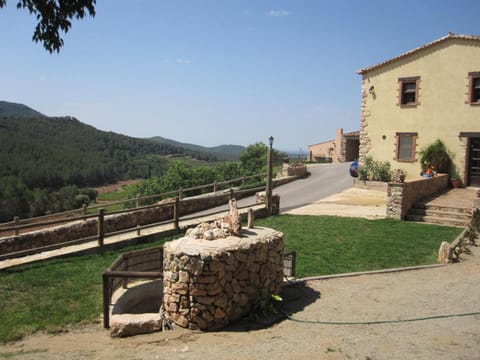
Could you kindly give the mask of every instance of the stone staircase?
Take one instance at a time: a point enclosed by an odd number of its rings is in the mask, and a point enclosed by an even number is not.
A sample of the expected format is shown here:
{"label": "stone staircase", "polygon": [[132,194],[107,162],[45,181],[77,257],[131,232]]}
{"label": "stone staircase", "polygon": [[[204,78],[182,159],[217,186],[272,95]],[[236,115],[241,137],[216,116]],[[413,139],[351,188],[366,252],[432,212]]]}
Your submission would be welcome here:
{"label": "stone staircase", "polygon": [[430,201],[422,201],[413,205],[406,216],[406,220],[420,222],[450,226],[460,227],[464,227],[469,224],[472,214],[472,208],[463,206],[453,205],[446,205],[430,203]]}

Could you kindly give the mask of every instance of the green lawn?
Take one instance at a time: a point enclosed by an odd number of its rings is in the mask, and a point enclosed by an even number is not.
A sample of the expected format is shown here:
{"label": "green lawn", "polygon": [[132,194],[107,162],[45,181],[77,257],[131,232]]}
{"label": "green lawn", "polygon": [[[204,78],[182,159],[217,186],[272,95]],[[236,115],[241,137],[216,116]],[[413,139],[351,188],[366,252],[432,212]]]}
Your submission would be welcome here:
{"label": "green lawn", "polygon": [[436,263],[439,248],[442,241],[452,242],[460,233],[462,229],[456,228],[407,222],[390,219],[373,220],[327,216],[304,216],[283,215],[257,220],[254,224],[273,228],[283,232],[286,250],[297,250],[296,277],[302,277],[371,270],[430,264]]}
{"label": "green lawn", "polygon": [[[297,277],[426,264],[435,263],[439,246],[442,241],[452,242],[462,229],[410,223],[392,220],[368,220],[334,217],[298,216],[283,215],[256,221],[257,225],[268,226],[284,232],[286,250],[297,250]],[[98,321],[102,310],[102,286],[101,273],[108,268],[118,255],[129,250],[162,244],[163,240],[151,244],[130,247],[98,255],[78,256],[19,267],[0,272],[0,342],[15,340],[29,333],[41,330],[52,332],[60,331],[68,325],[83,322]]]}

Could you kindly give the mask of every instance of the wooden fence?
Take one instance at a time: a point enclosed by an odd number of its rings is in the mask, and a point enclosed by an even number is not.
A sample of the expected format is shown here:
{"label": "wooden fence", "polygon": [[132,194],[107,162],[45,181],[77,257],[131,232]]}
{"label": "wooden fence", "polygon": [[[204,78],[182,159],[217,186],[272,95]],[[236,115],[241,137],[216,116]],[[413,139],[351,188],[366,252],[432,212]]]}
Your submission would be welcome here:
{"label": "wooden fence", "polygon": [[[241,177],[226,181],[211,183],[183,189],[183,188],[173,191],[142,197],[138,195],[134,198],[99,204],[89,205],[85,204],[82,208],[42,216],[23,219],[16,217],[10,222],[0,223],[0,232],[13,231],[15,235],[19,235],[22,230],[53,225],[74,220],[87,219],[98,216],[103,209],[117,205],[123,205],[127,208],[130,203],[132,208],[142,208],[142,203],[153,202],[168,198],[177,198],[182,201],[186,196],[191,196],[191,194],[206,189],[211,188],[214,194],[226,188],[232,192],[233,188],[225,185],[246,184],[247,180],[258,178],[260,179],[266,176],[266,172],[253,175]],[[98,215],[87,215],[93,210],[98,211]],[[109,212],[110,215],[115,212]]]}
{"label": "wooden fence", "polygon": [[102,274],[103,292],[103,324],[104,328],[109,328],[110,316],[110,306],[113,293],[121,287],[127,288],[129,279],[158,279],[163,277],[163,246],[158,246],[152,248],[136,251],[127,252],[119,256],[109,268]]}
{"label": "wooden fence", "polygon": [[[65,223],[70,223],[81,220],[86,221],[92,219],[96,219],[97,227],[97,235],[84,237],[42,246],[37,246],[32,248],[0,254],[0,261],[7,259],[16,258],[61,248],[93,241],[97,241],[101,251],[104,246],[104,242],[106,237],[118,235],[134,231],[136,231],[138,236],[140,235],[142,230],[160,225],[173,224],[172,230],[179,231],[179,224],[180,218],[187,214],[182,214],[180,210],[182,203],[188,203],[192,199],[186,199],[180,200],[177,196],[172,202],[142,206],[132,209],[119,210],[106,212],[104,209],[100,208],[98,214],[86,215],[42,222],[38,223],[18,225],[13,227],[8,227],[4,230],[13,229],[18,230],[41,226],[45,227]],[[119,230],[107,232],[104,225],[106,216],[118,215],[127,213],[132,214],[139,213],[147,209],[171,207],[173,215],[171,219],[159,222],[155,222],[143,225],[137,225]],[[263,187],[258,187],[242,190],[236,190],[232,189],[228,193],[229,198],[235,197],[240,198],[246,194],[248,195],[266,189]],[[239,210],[257,205],[266,204],[263,202],[256,202],[239,208]],[[207,196],[210,198],[221,197],[225,197],[225,192]],[[187,218],[191,220],[205,215],[198,215]]]}

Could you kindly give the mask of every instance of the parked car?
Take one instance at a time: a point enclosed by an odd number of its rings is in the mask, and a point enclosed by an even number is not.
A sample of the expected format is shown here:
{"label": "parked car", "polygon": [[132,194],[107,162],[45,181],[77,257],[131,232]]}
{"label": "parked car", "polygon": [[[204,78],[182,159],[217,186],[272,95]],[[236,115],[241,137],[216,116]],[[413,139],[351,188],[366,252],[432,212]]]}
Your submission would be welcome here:
{"label": "parked car", "polygon": [[358,160],[354,160],[351,164],[349,168],[349,172],[352,177],[358,177]]}

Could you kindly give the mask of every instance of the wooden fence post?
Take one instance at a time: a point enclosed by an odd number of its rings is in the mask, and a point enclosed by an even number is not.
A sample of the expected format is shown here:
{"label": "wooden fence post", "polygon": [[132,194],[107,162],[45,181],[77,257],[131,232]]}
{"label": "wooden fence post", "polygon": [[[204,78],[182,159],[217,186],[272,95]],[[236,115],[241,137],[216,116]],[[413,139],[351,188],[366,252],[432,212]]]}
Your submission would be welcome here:
{"label": "wooden fence post", "polygon": [[183,189],[181,186],[178,191],[178,196],[181,201],[183,198]]}
{"label": "wooden fence post", "polygon": [[218,185],[216,180],[213,184],[213,191],[214,193],[217,192]]}
{"label": "wooden fence post", "polygon": [[175,199],[175,201],[173,211],[174,223],[174,227],[177,231],[179,228],[179,207],[180,203],[178,195]]}
{"label": "wooden fence post", "polygon": [[104,273],[102,274],[103,292],[103,325],[105,329],[106,329],[110,328],[109,324],[109,320],[110,314],[109,315],[110,307],[110,291],[109,276]]}
{"label": "wooden fence post", "polygon": [[[13,220],[14,220],[14,226],[16,227],[17,226],[19,221],[19,217],[17,216],[15,216]],[[19,235],[19,229],[17,228],[15,228],[14,233],[16,237],[17,236]]]}
{"label": "wooden fence post", "polygon": [[104,245],[104,220],[105,210],[102,208],[99,209],[98,222],[98,245],[101,247],[105,246]]}
{"label": "wooden fence post", "polygon": [[255,228],[254,227],[254,210],[251,208],[249,208],[248,211],[248,216],[247,225],[249,229]]}

